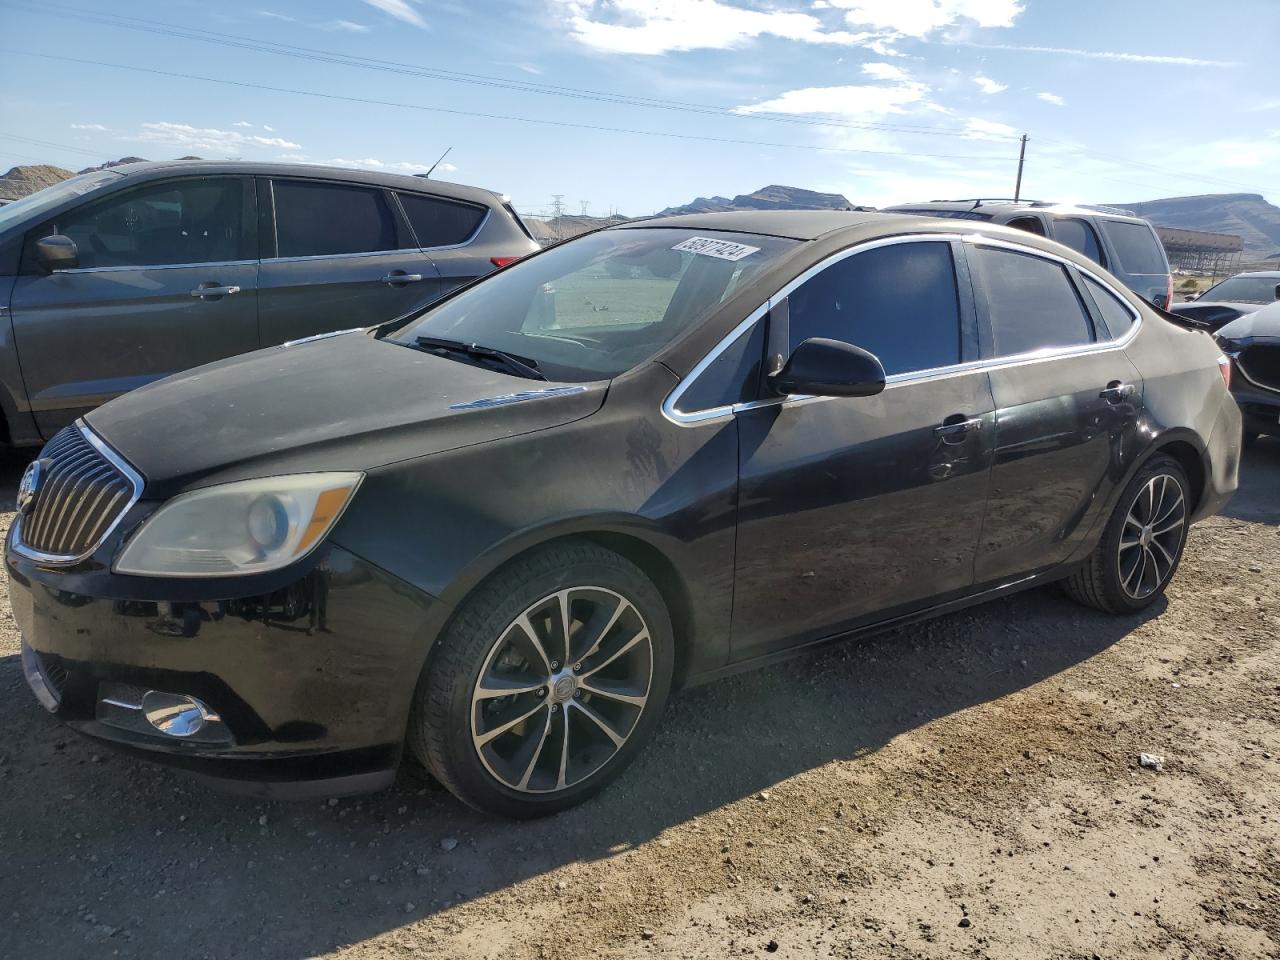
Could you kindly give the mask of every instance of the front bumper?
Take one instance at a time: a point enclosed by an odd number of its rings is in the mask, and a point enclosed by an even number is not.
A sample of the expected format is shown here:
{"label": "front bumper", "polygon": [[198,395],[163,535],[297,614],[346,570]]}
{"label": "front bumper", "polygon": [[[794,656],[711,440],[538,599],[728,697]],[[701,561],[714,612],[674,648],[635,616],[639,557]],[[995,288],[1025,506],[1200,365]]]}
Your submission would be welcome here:
{"label": "front bumper", "polygon": [[[71,578],[5,549],[13,612],[23,638],[23,669],[38,700],[71,728],[114,747],[175,766],[249,792],[272,795],[333,795],[377,789],[392,782],[399,762],[413,691],[428,649],[433,599],[341,548],[331,546],[295,581],[264,595],[173,602],[129,597],[126,581],[104,573],[92,578],[97,596],[66,590]],[[173,736],[154,728],[132,704],[150,690],[199,699],[215,721],[197,735]],[[150,579],[145,587],[152,598],[159,587]],[[217,589],[235,594],[234,585],[223,584]]]}
{"label": "front bumper", "polygon": [[1256,434],[1264,434],[1280,436],[1280,392],[1274,391],[1259,387],[1243,377],[1237,369],[1232,388],[1232,393],[1240,409],[1245,428]]}

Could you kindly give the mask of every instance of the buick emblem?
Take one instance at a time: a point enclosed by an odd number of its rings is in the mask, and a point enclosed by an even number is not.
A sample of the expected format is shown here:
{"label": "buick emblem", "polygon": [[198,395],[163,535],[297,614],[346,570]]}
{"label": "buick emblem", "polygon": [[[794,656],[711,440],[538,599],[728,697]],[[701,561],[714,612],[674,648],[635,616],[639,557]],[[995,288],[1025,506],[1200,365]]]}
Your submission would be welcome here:
{"label": "buick emblem", "polygon": [[18,487],[16,502],[16,510],[21,516],[29,513],[33,505],[43,477],[44,469],[42,460],[35,460],[27,467],[22,477]]}

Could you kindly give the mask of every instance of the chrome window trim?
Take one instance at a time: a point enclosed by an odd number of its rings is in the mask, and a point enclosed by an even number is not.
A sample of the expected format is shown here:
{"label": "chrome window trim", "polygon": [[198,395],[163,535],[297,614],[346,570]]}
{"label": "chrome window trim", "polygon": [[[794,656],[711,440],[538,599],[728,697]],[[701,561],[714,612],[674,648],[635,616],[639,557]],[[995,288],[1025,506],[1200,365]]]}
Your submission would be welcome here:
{"label": "chrome window trim", "polygon": [[938,233],[879,238],[838,251],[812,266],[782,287],[714,346],[665,398],[660,411],[666,419],[680,426],[692,426],[729,419],[740,412],[771,406],[829,400],[837,398],[791,395],[691,411],[682,411],[677,408],[678,401],[694,382],[721,354],[765,315],[774,303],[779,302],[818,273],[851,256],[877,248],[915,242],[959,242],[1005,249],[1042,258],[1075,270],[1093,280],[1118,299],[1133,315],[1133,322],[1122,337],[1066,347],[1049,348],[1008,356],[971,361],[947,366],[886,376],[886,389],[909,383],[944,379],[977,371],[1000,369],[1122,349],[1135,338],[1143,321],[1141,313],[1128,302],[1112,283],[1093,270],[1058,255],[1000,238],[989,237],[982,234],[954,234]]}
{"label": "chrome window trim", "polygon": [[324,254],[286,257],[276,257],[264,258],[260,263],[267,264],[302,262],[321,260],[339,260],[389,256],[399,254],[421,254],[421,248],[415,247],[411,248],[400,248],[392,250],[372,251],[337,254]]}
{"label": "chrome window trim", "polygon": [[21,514],[16,515],[12,523],[11,545],[15,552],[24,557],[44,564],[67,565],[83,561],[94,554],[106,541],[141,497],[145,483],[142,477],[125,459],[105,443],[87,424],[83,419],[77,419],[74,424],[85,440],[89,443],[108,461],[119,470],[132,485],[133,491],[128,501],[94,544],[79,555],[59,555],[42,552],[23,544],[21,540]]}
{"label": "chrome window trim", "polygon": [[53,270],[51,275],[62,275],[133,271],[185,269],[196,268],[212,268],[238,266],[256,265],[260,262],[256,259],[244,259],[227,261],[209,261],[186,263],[173,263],[149,265],[129,265],[74,268]]}

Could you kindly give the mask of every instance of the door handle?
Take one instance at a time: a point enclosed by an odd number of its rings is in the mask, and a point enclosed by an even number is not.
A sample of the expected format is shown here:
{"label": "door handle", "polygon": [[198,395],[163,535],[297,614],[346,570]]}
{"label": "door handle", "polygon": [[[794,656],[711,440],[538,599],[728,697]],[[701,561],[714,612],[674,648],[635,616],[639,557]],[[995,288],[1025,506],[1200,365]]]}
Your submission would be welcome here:
{"label": "door handle", "polygon": [[394,271],[385,275],[381,278],[380,282],[390,284],[404,284],[418,282],[424,280],[422,274],[411,274],[398,271]]}
{"label": "door handle", "polygon": [[1112,381],[1099,394],[1099,398],[1113,404],[1118,404],[1133,396],[1136,391],[1135,385],[1118,381]]}
{"label": "door handle", "polygon": [[241,293],[241,287],[234,285],[220,285],[212,283],[202,283],[190,291],[190,295],[194,298],[206,299]]}
{"label": "door handle", "polygon": [[978,418],[969,418],[962,414],[956,414],[946,418],[943,423],[933,428],[934,435],[948,443],[959,443],[968,434],[980,430],[982,426],[982,420]]}

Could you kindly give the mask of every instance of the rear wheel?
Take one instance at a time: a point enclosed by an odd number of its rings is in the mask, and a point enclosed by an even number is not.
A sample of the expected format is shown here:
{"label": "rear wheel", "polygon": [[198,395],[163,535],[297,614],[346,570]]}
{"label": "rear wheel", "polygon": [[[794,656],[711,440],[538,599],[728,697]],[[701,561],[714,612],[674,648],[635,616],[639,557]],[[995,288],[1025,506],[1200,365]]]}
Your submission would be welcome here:
{"label": "rear wheel", "polygon": [[559,544],[519,560],[498,573],[467,599],[443,636],[419,685],[408,737],[411,751],[455,796],[480,809],[515,818],[539,816],[570,807],[600,790],[629,763],[651,736],[667,699],[672,674],[673,644],[670,619],[658,590],[637,566],[612,552],[586,542]]}
{"label": "rear wheel", "polygon": [[1161,595],[1176,570],[1184,548],[1190,512],[1189,485],[1185,472],[1177,461],[1168,456],[1158,455],[1142,467],[1126,488],[1109,520],[1099,543],[1084,565],[1064,583],[1067,593],[1078,602],[1112,613],[1131,613],[1147,607]]}

